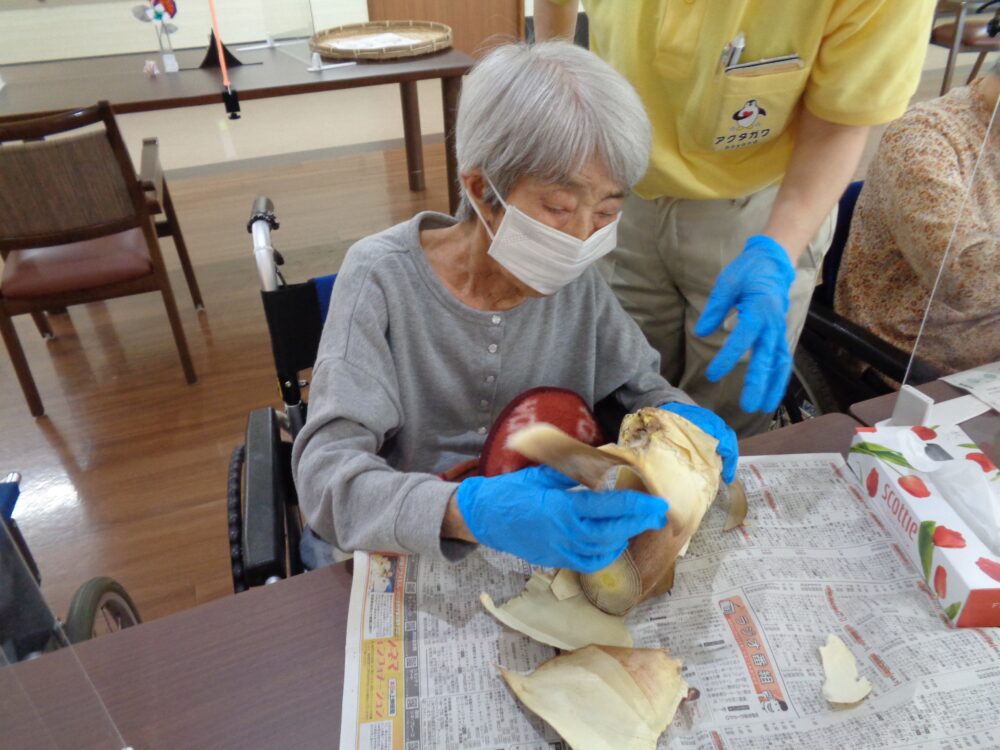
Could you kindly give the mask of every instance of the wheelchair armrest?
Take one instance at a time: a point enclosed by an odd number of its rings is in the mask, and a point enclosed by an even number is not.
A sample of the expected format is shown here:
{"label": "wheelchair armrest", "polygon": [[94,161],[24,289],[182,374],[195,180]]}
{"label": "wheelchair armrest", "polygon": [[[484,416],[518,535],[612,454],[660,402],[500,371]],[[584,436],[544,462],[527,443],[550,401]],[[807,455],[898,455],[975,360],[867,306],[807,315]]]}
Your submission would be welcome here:
{"label": "wheelchair armrest", "polygon": [[[903,382],[911,355],[837,313],[830,308],[814,301],[808,312],[806,327],[825,343],[833,343],[845,349],[854,357],[866,363],[879,372],[897,382]],[[915,356],[910,374],[910,383],[921,384],[939,378],[942,374],[937,368]]]}
{"label": "wheelchair armrest", "polygon": [[[274,576],[283,578],[289,575],[286,559],[286,510],[290,504],[295,505],[297,499],[291,477],[291,444],[281,439],[277,415],[272,407],[252,411],[248,418],[245,438],[246,452],[245,456],[244,499],[242,523],[242,552],[244,573],[248,586],[261,585]],[[297,558],[298,550],[292,550],[292,555]]]}

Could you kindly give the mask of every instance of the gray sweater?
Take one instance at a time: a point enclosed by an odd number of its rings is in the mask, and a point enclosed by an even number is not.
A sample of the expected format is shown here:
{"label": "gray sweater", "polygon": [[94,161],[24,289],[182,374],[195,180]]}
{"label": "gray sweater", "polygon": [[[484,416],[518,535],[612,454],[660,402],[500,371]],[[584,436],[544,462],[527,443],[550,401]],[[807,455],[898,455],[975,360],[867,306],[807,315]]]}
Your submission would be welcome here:
{"label": "gray sweater", "polygon": [[659,358],[593,267],[552,297],[527,299],[511,310],[494,312],[472,309],[451,295],[426,260],[419,239],[420,230],[451,225],[453,218],[426,211],[403,223],[360,241],[350,248],[337,279],[313,374],[307,423],[294,444],[292,463],[302,511],[314,532],[342,550],[395,551],[455,559],[471,546],[439,539],[447,501],[458,485],[438,479],[439,473],[481,452],[488,430],[505,405],[517,395],[536,386],[564,387],[580,394],[591,406],[612,393],[628,411],[672,401],[691,401],[659,375]]}

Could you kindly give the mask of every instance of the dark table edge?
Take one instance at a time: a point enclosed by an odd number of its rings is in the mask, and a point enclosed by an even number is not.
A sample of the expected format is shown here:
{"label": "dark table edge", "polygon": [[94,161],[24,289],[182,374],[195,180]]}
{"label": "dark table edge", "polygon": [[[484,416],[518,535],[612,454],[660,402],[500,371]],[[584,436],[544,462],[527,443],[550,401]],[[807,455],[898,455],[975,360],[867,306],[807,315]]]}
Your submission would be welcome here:
{"label": "dark table edge", "polygon": [[[780,429],[763,433],[741,440],[739,446],[740,456],[759,456],[795,453],[818,453],[839,452],[846,457],[856,428],[863,424],[848,414],[835,413],[825,415]],[[822,434],[797,441],[794,445],[795,451],[789,451],[788,437],[811,432],[822,426]]]}
{"label": "dark table edge", "polygon": [[[461,54],[465,59],[440,68],[425,70],[417,70],[384,80],[385,74],[377,71],[378,66],[405,63],[407,58],[382,61],[359,61],[357,70],[371,65],[372,74],[348,79],[323,78],[321,72],[314,81],[243,90],[234,85],[242,101],[356,88],[372,85],[389,85],[426,80],[460,78],[468,72],[474,63],[472,58],[460,50],[450,48],[419,58],[423,60],[452,53]],[[127,114],[221,103],[222,84],[220,79],[219,92],[140,101],[112,102],[112,109],[117,114]],[[9,115],[0,114],[0,123],[43,117],[82,108],[97,103],[93,102],[75,107]],[[89,60],[133,56],[137,53],[83,59]],[[22,66],[47,64],[43,63],[18,63]]]}

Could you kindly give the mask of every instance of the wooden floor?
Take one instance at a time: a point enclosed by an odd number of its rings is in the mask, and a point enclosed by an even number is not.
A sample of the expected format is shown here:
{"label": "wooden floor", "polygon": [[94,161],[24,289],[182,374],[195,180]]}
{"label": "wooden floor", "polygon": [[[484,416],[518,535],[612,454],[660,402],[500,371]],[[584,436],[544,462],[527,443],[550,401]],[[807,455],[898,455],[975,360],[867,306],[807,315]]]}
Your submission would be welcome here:
{"label": "wooden floor", "polygon": [[195,313],[169,239],[163,246],[200,381],[186,386],[159,295],[148,295],[73,308],[51,319],[58,338],[43,342],[27,316],[15,322],[47,411],[45,418],[31,418],[6,355],[0,356],[0,420],[4,434],[0,475],[16,469],[24,476],[16,516],[42,572],[44,596],[57,614],[64,615],[75,588],[92,576],[113,575],[128,589],[146,620],[230,594],[225,497],[228,457],[241,438],[249,410],[279,401],[246,224],[253,197],[263,193],[273,199],[281,226],[272,239],[284,255],[290,281],[336,271],[346,249],[359,238],[403,220],[424,209],[447,210],[443,145],[425,148],[428,189],[423,193],[408,192],[403,151],[374,152],[256,172],[244,171],[169,183],[206,302],[206,311]]}

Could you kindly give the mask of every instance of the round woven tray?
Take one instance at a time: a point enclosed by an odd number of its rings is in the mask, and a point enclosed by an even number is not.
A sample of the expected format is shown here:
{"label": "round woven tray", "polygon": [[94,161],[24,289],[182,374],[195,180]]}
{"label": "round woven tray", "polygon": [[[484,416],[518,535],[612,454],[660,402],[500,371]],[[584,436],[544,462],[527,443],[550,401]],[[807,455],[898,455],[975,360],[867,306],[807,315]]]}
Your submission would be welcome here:
{"label": "round woven tray", "polygon": [[425,21],[377,21],[344,25],[317,32],[310,40],[310,50],[317,52],[325,59],[361,59],[382,60],[423,55],[450,47],[452,43],[452,29],[444,24]]}

